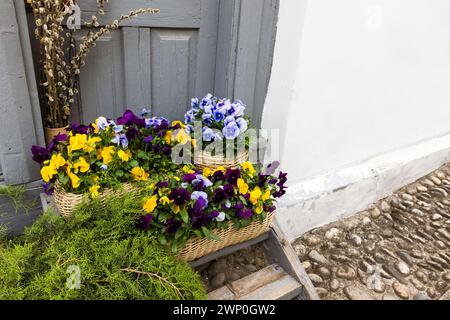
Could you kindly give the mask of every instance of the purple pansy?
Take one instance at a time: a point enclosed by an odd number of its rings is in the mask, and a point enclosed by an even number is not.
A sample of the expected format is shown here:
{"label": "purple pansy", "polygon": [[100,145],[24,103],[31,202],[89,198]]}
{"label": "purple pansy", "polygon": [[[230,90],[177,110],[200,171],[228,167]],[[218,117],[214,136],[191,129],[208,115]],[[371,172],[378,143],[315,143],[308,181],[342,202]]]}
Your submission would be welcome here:
{"label": "purple pansy", "polygon": [[50,159],[50,151],[46,148],[35,145],[33,145],[31,149],[32,155],[32,159],[36,162],[40,164],[43,164],[43,162]]}
{"label": "purple pansy", "polygon": [[147,230],[150,226],[153,220],[153,218],[152,214],[146,214],[146,215],[139,217],[137,221],[137,228],[141,230]]}
{"label": "purple pansy", "polygon": [[228,182],[234,185],[236,185],[237,181],[241,176],[241,173],[239,169],[234,169],[228,168],[226,172],[226,178]]}
{"label": "purple pansy", "polygon": [[219,187],[214,191],[213,198],[213,202],[218,203],[220,203],[228,198],[228,196],[224,189]]}
{"label": "purple pansy", "polygon": [[251,209],[247,208],[242,208],[244,209],[240,209],[238,212],[239,217],[243,218],[244,219],[248,219],[252,217],[253,215],[253,211]]}
{"label": "purple pansy", "polygon": [[172,190],[170,194],[169,195],[169,199],[174,201],[175,204],[179,206],[186,204],[184,203],[190,199],[190,195],[188,191],[186,189],[182,188],[178,188],[173,190]]}
{"label": "purple pansy", "polygon": [[182,225],[181,221],[180,221],[173,219],[168,219],[165,224],[165,230],[167,234],[172,234],[176,233],[181,226]]}
{"label": "purple pansy", "polygon": [[150,135],[144,138],[144,143],[149,144],[154,140],[152,139],[154,139],[152,135]]}

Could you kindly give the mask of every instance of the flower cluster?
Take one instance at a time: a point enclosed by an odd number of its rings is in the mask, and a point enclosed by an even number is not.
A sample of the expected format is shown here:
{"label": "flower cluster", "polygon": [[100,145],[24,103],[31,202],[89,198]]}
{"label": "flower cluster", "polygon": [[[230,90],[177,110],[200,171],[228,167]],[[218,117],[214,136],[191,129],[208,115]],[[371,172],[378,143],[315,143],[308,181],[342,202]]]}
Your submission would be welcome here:
{"label": "flower cluster", "polygon": [[249,161],[236,168],[228,168],[220,167],[213,169],[196,170],[190,166],[184,166],[181,174],[148,186],[147,196],[143,200],[143,209],[145,213],[137,222],[139,229],[155,229],[162,243],[171,243],[175,247],[181,245],[193,235],[213,237],[211,230],[215,228],[226,227],[228,221],[233,221],[234,225],[238,227],[246,226],[256,219],[262,220],[275,210],[275,201],[285,193],[286,174],[281,172],[275,177],[273,164],[261,171],[256,169]]}
{"label": "flower cluster", "polygon": [[207,142],[220,141],[224,139],[229,140],[234,140],[247,131],[249,127],[249,120],[245,117],[244,112],[246,108],[242,101],[238,100],[232,102],[228,99],[220,99],[209,94],[202,99],[194,98],[191,102],[191,108],[185,115],[186,130],[189,134],[193,133],[194,127],[193,125],[195,121],[202,121],[202,135],[203,141]]}
{"label": "flower cluster", "polygon": [[188,143],[190,139],[179,121],[170,123],[168,119],[161,117],[145,118],[148,113],[145,109],[141,117],[137,116],[130,110],[126,110],[123,115],[114,121],[103,117],[97,118],[95,122],[87,126],[74,124],[68,128],[68,133],[57,135],[48,148],[32,146],[33,159],[42,165],[41,173],[43,181],[45,182],[44,189],[47,193],[51,193],[56,180],[65,190],[76,193],[83,193],[89,191],[93,197],[97,196],[102,189],[114,187],[122,182],[141,181],[147,181],[151,173],[154,174],[175,166],[171,161],[170,157],[174,141]]}

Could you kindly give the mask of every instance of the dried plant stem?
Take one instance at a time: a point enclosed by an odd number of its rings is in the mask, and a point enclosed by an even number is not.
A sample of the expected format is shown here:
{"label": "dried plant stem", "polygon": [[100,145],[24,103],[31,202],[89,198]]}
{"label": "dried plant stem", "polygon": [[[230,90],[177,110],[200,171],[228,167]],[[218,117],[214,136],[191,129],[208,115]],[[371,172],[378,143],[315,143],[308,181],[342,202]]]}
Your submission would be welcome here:
{"label": "dried plant stem", "polygon": [[119,19],[115,20],[111,23],[104,26],[98,31],[94,33],[89,34],[81,43],[79,47],[79,51],[71,61],[72,70],[77,74],[80,70],[84,63],[84,59],[96,41],[104,35],[114,30],[118,29],[120,25],[123,21],[131,19],[135,17],[140,14],[147,13],[155,14],[160,12],[160,9],[148,8],[141,8],[136,10],[130,11],[128,15],[122,15]]}
{"label": "dried plant stem", "polygon": [[[142,13],[159,13],[159,9],[150,8],[133,10],[127,15],[123,15],[118,19],[102,27],[96,32],[90,32],[82,41],[77,51],[74,41],[72,30],[66,33],[69,43],[65,47],[65,41],[63,23],[76,3],[76,0],[27,0],[32,8],[36,26],[35,34],[41,45],[41,56],[42,86],[44,94],[43,105],[45,126],[53,128],[63,127],[68,125],[71,107],[75,100],[75,95],[79,93],[76,87],[80,69],[84,64],[84,60],[88,53],[98,39],[113,30],[118,29],[121,22],[133,18]],[[97,15],[104,15],[104,6],[110,0],[97,0]],[[90,22],[85,25],[89,27],[96,27],[100,25],[95,14]]]}
{"label": "dried plant stem", "polygon": [[165,278],[155,273],[141,271],[139,270],[127,268],[122,268],[124,269],[119,269],[123,272],[134,273],[139,277],[142,275],[145,275],[151,277],[157,278],[162,284],[166,284],[173,288],[179,297],[182,299],[184,298],[179,288],[174,284]]}

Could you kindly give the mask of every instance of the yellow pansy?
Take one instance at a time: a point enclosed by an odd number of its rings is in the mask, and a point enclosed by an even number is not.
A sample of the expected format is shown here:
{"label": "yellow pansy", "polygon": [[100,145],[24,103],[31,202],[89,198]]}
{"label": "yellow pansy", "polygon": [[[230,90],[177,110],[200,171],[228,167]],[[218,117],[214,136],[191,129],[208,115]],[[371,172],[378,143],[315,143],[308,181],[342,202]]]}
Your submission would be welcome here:
{"label": "yellow pansy", "polygon": [[41,175],[44,182],[49,182],[56,173],[57,175],[57,172],[54,166],[50,165],[48,166],[44,166],[41,170]]}
{"label": "yellow pansy", "polygon": [[78,170],[83,173],[87,172],[90,168],[90,164],[88,163],[84,157],[80,157],[77,162],[73,165],[74,169],[78,171]]}
{"label": "yellow pansy", "polygon": [[176,205],[175,206],[174,204],[173,209],[174,214],[178,214],[180,211],[180,207]]}
{"label": "yellow pansy", "polygon": [[221,166],[220,166],[218,167],[214,170],[214,173],[220,171],[222,171],[224,174],[226,171],[225,167]]}
{"label": "yellow pansy", "polygon": [[262,206],[259,206],[255,208],[255,212],[258,214],[260,214],[264,211],[263,210]]}
{"label": "yellow pansy", "polygon": [[131,173],[133,177],[136,181],[145,181],[148,179],[149,175],[149,174],[145,172],[145,170],[141,167],[134,167],[131,171]]}
{"label": "yellow pansy", "polygon": [[169,130],[166,133],[165,138],[166,144],[170,144],[172,137],[172,132],[173,131]]}
{"label": "yellow pansy", "polygon": [[192,146],[195,148],[197,147],[196,139],[191,139]]}
{"label": "yellow pansy", "polygon": [[146,199],[146,200],[144,204],[143,209],[148,213],[152,213],[157,206],[157,199],[158,201],[157,195],[153,195],[152,197]]}
{"label": "yellow pansy", "polygon": [[53,155],[52,156],[50,162],[50,166],[54,166],[52,167],[57,170],[58,169],[66,164],[66,161],[62,155],[58,153],[59,154]]}
{"label": "yellow pansy", "polygon": [[177,126],[175,125],[179,124],[181,128],[185,128],[185,126],[181,121],[177,120],[175,122],[174,120],[171,124],[172,127]]}
{"label": "yellow pansy", "polygon": [[109,164],[112,160],[112,155],[114,154],[115,150],[114,146],[109,146],[111,147],[106,147],[102,149],[101,154],[102,159],[103,157],[103,163],[105,164]]}
{"label": "yellow pansy", "polygon": [[92,123],[91,125],[94,129],[94,133],[97,134],[99,131],[99,129],[96,123]]}
{"label": "yellow pansy", "polygon": [[131,153],[128,149],[127,151],[119,150],[117,154],[120,159],[124,162],[128,162],[131,158]]}
{"label": "yellow pansy", "polygon": [[168,197],[166,196],[164,196],[160,198],[159,202],[164,205],[168,204],[169,202],[170,204],[170,201]]}
{"label": "yellow pansy", "polygon": [[87,142],[87,135],[83,134],[77,134],[74,136],[70,137],[69,141],[69,145],[68,149],[70,150],[69,153],[74,152],[72,151],[80,150],[84,148]]}
{"label": "yellow pansy", "polygon": [[90,186],[89,191],[90,193],[92,198],[97,198],[99,196],[99,192],[97,191],[101,188],[100,187],[99,185],[95,185],[91,187]]}
{"label": "yellow pansy", "polygon": [[256,204],[258,200],[262,195],[262,193],[259,187],[257,186],[253,189],[254,190],[250,192],[250,196],[249,200],[253,205],[257,205]]}
{"label": "yellow pansy", "polygon": [[263,201],[267,201],[270,197],[271,194],[269,189],[267,189],[264,194],[263,194],[261,198]]}
{"label": "yellow pansy", "polygon": [[173,177],[174,180],[178,181],[182,180],[178,177],[177,176]]}
{"label": "yellow pansy", "polygon": [[190,138],[190,136],[184,131],[186,130],[179,130],[176,136],[176,140],[180,143],[184,145],[185,144],[189,142]]}
{"label": "yellow pansy", "polygon": [[241,178],[240,177],[237,181],[238,191],[239,189],[240,194],[244,195],[247,194],[249,187],[247,183]]}
{"label": "yellow pansy", "polygon": [[99,137],[89,137],[83,149],[83,150],[87,152],[91,152],[95,150],[95,144],[102,141],[103,140]]}
{"label": "yellow pansy", "polygon": [[184,165],[182,169],[184,173],[190,173],[188,174],[195,173],[195,172],[190,166],[186,165]]}
{"label": "yellow pansy", "polygon": [[210,168],[206,167],[203,169],[203,176],[207,177],[211,176],[213,172]]}
{"label": "yellow pansy", "polygon": [[253,166],[249,161],[242,163],[242,168],[251,176],[253,176],[254,175],[256,171]]}
{"label": "yellow pansy", "polygon": [[81,183],[81,181],[77,175],[71,172],[69,167],[67,167],[67,174],[69,177],[71,181],[72,187],[73,188],[75,189],[79,187]]}

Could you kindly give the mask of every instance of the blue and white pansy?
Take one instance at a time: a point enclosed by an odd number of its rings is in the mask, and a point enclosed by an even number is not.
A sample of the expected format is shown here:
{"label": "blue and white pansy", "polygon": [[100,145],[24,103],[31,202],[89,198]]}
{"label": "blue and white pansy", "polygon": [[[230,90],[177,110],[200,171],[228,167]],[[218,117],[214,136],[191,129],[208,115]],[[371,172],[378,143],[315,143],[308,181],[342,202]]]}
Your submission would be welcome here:
{"label": "blue and white pansy", "polygon": [[191,109],[186,112],[185,117],[186,131],[189,135],[193,133],[193,125],[195,121],[201,121],[203,125],[202,132],[203,141],[210,142],[224,139],[231,140],[235,139],[248,130],[249,123],[244,114],[246,107],[242,101],[237,99],[232,102],[228,99],[224,98],[222,99],[215,97],[211,94],[207,94],[203,99],[195,98],[191,99]]}

